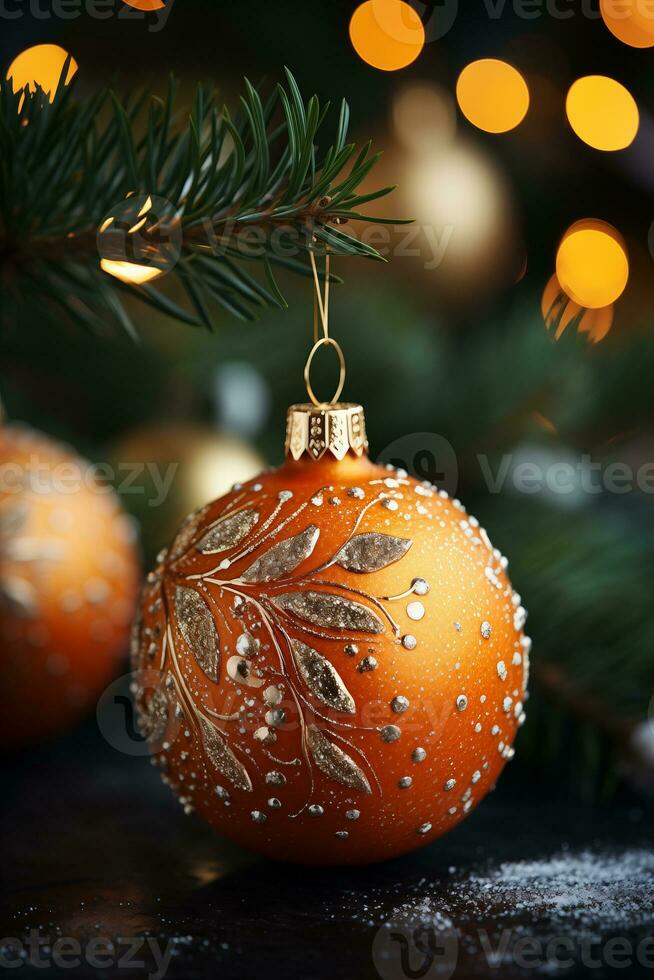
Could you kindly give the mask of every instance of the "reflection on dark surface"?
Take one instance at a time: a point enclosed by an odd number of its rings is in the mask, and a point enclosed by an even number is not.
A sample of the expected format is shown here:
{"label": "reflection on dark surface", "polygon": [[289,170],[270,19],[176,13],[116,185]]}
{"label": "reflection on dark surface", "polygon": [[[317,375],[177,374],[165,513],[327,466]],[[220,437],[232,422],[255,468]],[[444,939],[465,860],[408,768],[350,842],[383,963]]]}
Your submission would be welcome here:
{"label": "reflection on dark surface", "polygon": [[[5,776],[5,808],[0,824],[9,884],[1,901],[1,936],[20,938],[24,965],[15,975],[61,976],[51,959],[56,941],[71,937],[81,945],[79,964],[65,974],[97,976],[165,975],[172,978],[221,977],[383,978],[464,976],[590,975],[631,953],[629,976],[651,969],[654,947],[641,944],[654,923],[654,862],[648,813],[624,800],[609,809],[573,808],[532,787],[527,794],[506,778],[479,811],[449,836],[408,857],[382,865],[340,870],[296,867],[259,860],[232,846],[193,817],[185,817],[146,760],[122,757],[89,731],[83,744],[78,736],[11,761]],[[114,944],[101,969],[87,961],[86,949],[95,951],[100,939]],[[9,965],[17,950],[3,939],[3,965]],[[599,936],[594,947],[582,942],[587,933]],[[39,939],[36,962],[28,943]]]}

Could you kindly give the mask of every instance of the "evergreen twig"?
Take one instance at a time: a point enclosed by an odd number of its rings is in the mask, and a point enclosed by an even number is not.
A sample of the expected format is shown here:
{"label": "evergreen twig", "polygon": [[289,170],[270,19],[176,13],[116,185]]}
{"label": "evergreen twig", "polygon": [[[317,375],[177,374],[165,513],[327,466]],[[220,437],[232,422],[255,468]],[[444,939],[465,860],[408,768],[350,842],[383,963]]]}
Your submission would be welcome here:
{"label": "evergreen twig", "polygon": [[[199,85],[193,107],[185,121],[175,122],[175,84],[172,78],[165,99],[132,94],[121,99],[110,89],[79,99],[74,94],[74,83],[63,85],[69,67],[67,62],[52,103],[42,90],[15,92],[9,82],[0,89],[0,283],[5,299],[3,310],[24,311],[27,304],[40,318],[49,310],[95,332],[113,326],[134,332],[122,298],[132,294],[165,314],[195,325],[213,326],[216,303],[242,319],[253,319],[259,307],[286,305],[272,267],[309,275],[308,248],[381,260],[377,250],[340,230],[340,225],[360,217],[360,206],[393,190],[389,186],[363,196],[358,189],[377,159],[368,143],[360,152],[347,139],[349,109],[343,101],[333,143],[321,154],[316,143],[328,109],[314,96],[305,103],[290,70],[266,102],[248,80],[236,116],[216,104],[215,94]],[[106,222],[107,257],[172,273],[189,301],[183,307],[155,286],[122,281],[101,268],[97,235]],[[116,213],[128,213],[120,227],[107,220]],[[262,268],[262,279],[249,274],[248,263]],[[125,256],[126,236],[133,250]]]}

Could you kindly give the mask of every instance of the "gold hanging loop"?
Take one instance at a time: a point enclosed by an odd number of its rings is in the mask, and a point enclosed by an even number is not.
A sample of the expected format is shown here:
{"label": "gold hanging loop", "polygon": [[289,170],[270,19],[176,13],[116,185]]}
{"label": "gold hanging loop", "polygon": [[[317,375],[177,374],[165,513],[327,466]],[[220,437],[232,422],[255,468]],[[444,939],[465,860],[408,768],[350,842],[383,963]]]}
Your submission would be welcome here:
{"label": "gold hanging loop", "polygon": [[[314,343],[306,362],[304,370],[304,378],[307,392],[312,403],[317,406],[324,404],[334,405],[339,400],[345,383],[346,369],[344,354],[338,342],[329,336],[330,253],[325,254],[325,276],[324,297],[321,290],[315,253],[311,249],[309,252],[314,281],[314,309],[313,332]],[[339,363],[339,381],[334,396],[326,403],[322,402],[317,398],[311,385],[310,376],[313,360],[319,349],[325,345],[333,348],[337,355]],[[322,335],[320,337],[319,322],[322,326]]]}

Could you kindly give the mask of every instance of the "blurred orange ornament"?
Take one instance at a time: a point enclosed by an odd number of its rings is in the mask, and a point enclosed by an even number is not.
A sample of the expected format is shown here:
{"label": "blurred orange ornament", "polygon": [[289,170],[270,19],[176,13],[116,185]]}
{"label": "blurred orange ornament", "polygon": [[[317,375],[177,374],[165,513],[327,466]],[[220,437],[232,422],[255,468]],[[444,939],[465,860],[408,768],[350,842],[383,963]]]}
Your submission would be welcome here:
{"label": "blurred orange ornament", "polygon": [[289,412],[286,462],[191,515],[147,579],[132,663],[141,680],[136,693],[140,722],[163,774],[187,812],[196,811],[220,832],[271,857],[309,863],[365,863],[406,853],[452,829],[485,797],[513,752],[512,741],[523,720],[530,642],[523,632],[526,614],[506,575],[506,561],[458,501],[401,471],[373,465],[367,457],[363,413],[359,405],[293,406]]}
{"label": "blurred orange ornament", "polygon": [[625,244],[619,232],[607,222],[597,219],[583,219],[573,224],[565,233],[559,246],[556,258],[556,275],[563,290],[574,302],[585,308],[596,309],[609,306],[618,299],[626,287],[629,276],[629,263]]}
{"label": "blurred orange ornament", "polygon": [[548,330],[555,326],[554,340],[559,340],[563,333],[572,323],[576,323],[578,333],[587,333],[589,342],[596,344],[603,340],[609,333],[613,324],[615,308],[611,305],[603,308],[589,309],[582,307],[569,298],[561,287],[555,273],[549,280],[542,297],[541,309],[545,324]]}
{"label": "blurred orange ornament", "polygon": [[22,425],[0,425],[0,635],[3,644],[0,659],[0,745],[5,749],[39,741],[61,733],[94,708],[100,693],[117,673],[128,644],[138,585],[139,571],[132,526],[119,507],[114,493],[97,484],[89,465],[58,444]]}
{"label": "blurred orange ornament", "polygon": [[375,68],[386,71],[394,71],[405,67],[414,61],[422,51],[425,41],[425,31],[420,17],[410,4],[401,0],[366,0],[354,12],[350,21],[349,32],[352,45],[361,59]]}
{"label": "blurred orange ornament", "polygon": [[630,46],[638,48],[647,48],[654,45],[654,5],[648,0],[600,0],[600,10],[603,21],[609,30],[621,41]]}

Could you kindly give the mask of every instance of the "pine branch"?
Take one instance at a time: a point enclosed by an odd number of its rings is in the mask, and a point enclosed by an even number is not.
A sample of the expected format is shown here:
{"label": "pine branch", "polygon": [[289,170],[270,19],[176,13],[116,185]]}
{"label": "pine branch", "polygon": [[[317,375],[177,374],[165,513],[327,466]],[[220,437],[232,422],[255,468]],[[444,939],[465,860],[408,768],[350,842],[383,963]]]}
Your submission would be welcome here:
{"label": "pine branch", "polygon": [[[390,186],[362,196],[358,190],[377,160],[369,143],[360,150],[347,140],[349,111],[342,102],[333,143],[321,154],[316,143],[328,109],[314,96],[305,102],[290,71],[286,70],[286,86],[278,85],[266,102],[247,79],[237,114],[217,105],[214,94],[199,85],[193,108],[184,122],[175,123],[175,80],[163,100],[143,94],[119,98],[111,89],[77,100],[73,82],[64,86],[69,64],[65,65],[52,104],[40,89],[13,93],[10,82],[0,89],[0,283],[6,299],[3,308],[24,311],[26,303],[41,317],[46,309],[94,331],[111,326],[134,331],[122,297],[133,296],[174,318],[212,329],[216,304],[243,319],[253,319],[261,306],[286,306],[273,267],[309,276],[308,250],[383,259],[375,249],[336,227],[361,217],[360,206],[393,190]],[[182,291],[187,301],[183,306],[149,282],[167,273],[174,295]],[[247,264],[261,268],[261,279],[248,272]]]}

